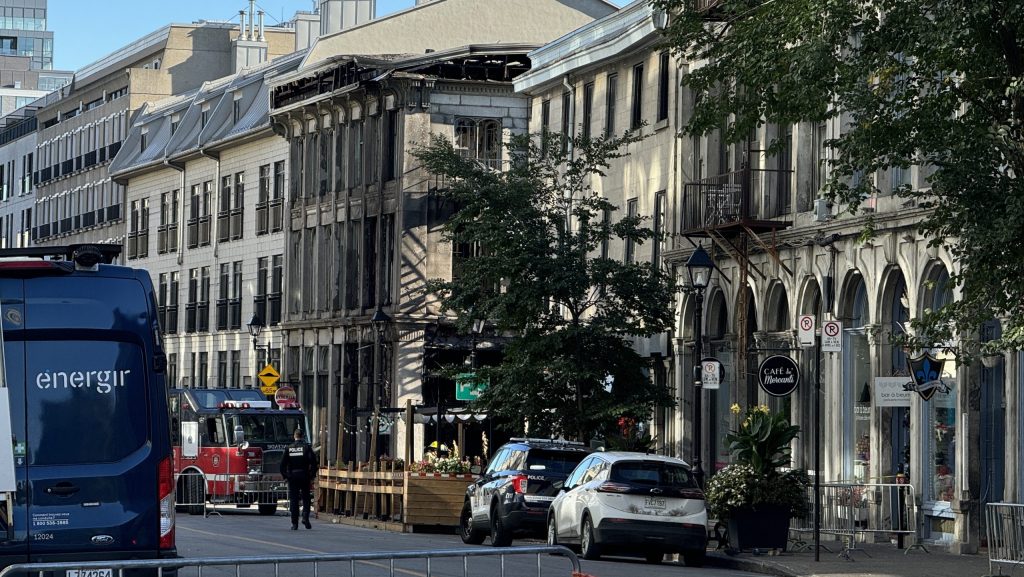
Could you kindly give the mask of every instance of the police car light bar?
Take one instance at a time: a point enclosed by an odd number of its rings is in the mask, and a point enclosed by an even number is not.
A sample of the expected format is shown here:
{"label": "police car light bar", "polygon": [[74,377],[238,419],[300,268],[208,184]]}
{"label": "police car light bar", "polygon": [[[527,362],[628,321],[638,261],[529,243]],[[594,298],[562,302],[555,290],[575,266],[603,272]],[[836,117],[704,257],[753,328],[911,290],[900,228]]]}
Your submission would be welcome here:
{"label": "police car light bar", "polygon": [[257,400],[247,401],[227,400],[220,403],[219,407],[222,409],[230,409],[228,408],[237,409],[269,409],[273,407],[270,401],[255,401]]}

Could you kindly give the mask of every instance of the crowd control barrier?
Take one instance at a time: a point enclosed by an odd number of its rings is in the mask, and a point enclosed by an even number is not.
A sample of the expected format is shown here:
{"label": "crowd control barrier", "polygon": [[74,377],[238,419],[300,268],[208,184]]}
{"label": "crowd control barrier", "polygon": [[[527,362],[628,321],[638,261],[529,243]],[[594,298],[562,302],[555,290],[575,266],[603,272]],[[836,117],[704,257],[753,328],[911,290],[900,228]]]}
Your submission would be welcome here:
{"label": "crowd control barrier", "polygon": [[[919,548],[927,552],[920,540],[917,504],[914,486],[909,484],[832,482],[820,484],[821,499],[820,534],[834,536],[843,544],[838,556],[850,559],[850,553],[856,551],[868,554],[856,545],[869,535],[895,538],[901,547],[906,536],[913,536],[913,543],[904,553]],[[794,519],[791,525],[799,537],[794,542],[794,549],[798,550],[810,546],[808,539],[813,540],[814,528],[814,487],[809,487],[807,491],[808,513],[806,517]]]}
{"label": "crowd control barrier", "polygon": [[[461,575],[465,577],[523,577],[535,571],[536,577],[543,577],[542,558],[552,555],[567,558],[572,575],[582,574],[579,560],[575,553],[563,546],[539,546],[537,547],[483,548],[425,551],[414,551],[234,557],[187,558],[148,560],[95,561],[75,563],[73,567],[81,575],[109,575],[121,577],[129,570],[146,570],[159,577],[175,574],[179,577],[202,576],[206,568],[221,568],[220,572],[238,577],[257,575],[280,575],[282,567],[288,565],[312,566],[311,575],[354,576],[371,573],[378,576],[383,572],[389,577],[412,575],[427,577]],[[11,565],[0,571],[0,577],[43,575],[47,573],[62,574],[72,568],[67,562],[54,563],[27,563]],[[521,565],[506,567],[508,558],[536,557],[536,563],[530,562],[528,570]],[[211,575],[217,571],[205,571]]]}
{"label": "crowd control barrier", "polygon": [[989,574],[996,574],[993,570],[993,565],[1004,564],[1024,565],[1024,504],[1004,503],[987,503],[986,508],[986,530],[989,559]]}

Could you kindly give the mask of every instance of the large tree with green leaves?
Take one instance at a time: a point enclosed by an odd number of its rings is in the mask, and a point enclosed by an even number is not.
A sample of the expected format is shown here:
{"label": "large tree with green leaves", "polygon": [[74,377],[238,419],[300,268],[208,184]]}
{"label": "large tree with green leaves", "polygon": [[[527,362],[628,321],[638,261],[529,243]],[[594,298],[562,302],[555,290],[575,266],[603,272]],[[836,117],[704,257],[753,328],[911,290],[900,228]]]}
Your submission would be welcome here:
{"label": "large tree with green leaves", "polygon": [[499,366],[481,368],[480,373],[491,382],[476,405],[515,424],[528,423],[530,434],[560,435],[587,441],[594,433],[609,433],[617,417],[647,418],[655,405],[668,406],[672,401],[666,387],[656,388],[645,369],[645,361],[634,349],[632,339],[663,333],[673,325],[673,279],[650,262],[626,262],[601,256],[604,243],[645,243],[655,236],[643,217],[614,217],[617,207],[595,191],[592,185],[637,137],[631,134],[594,139],[546,133],[533,139],[527,135],[515,138],[509,148],[515,160],[502,172],[461,156],[446,138],[437,137],[414,153],[426,170],[448,182],[439,193],[457,209],[444,228],[447,241],[476,248],[453,280],[433,280],[429,287],[441,297],[444,307],[456,314],[464,330],[476,319],[489,319],[502,333],[512,335]]}
{"label": "large tree with green leaves", "polygon": [[1010,319],[1003,346],[1024,345],[1024,200],[1024,45],[1024,3],[1015,0],[673,0],[652,0],[653,5],[672,14],[665,38],[679,56],[693,64],[683,81],[700,97],[685,131],[697,135],[725,126],[729,141],[741,141],[762,123],[820,122],[839,116],[843,133],[828,143],[832,151],[831,176],[824,192],[832,199],[855,208],[872,191],[873,179],[857,177],[896,167],[922,166],[929,177],[924,189],[901,188],[897,193],[931,209],[919,226],[933,244],[947,244],[960,267],[952,279],[962,288],[962,298],[947,308],[923,316],[919,328],[932,340],[973,333],[986,318],[1003,317]]}

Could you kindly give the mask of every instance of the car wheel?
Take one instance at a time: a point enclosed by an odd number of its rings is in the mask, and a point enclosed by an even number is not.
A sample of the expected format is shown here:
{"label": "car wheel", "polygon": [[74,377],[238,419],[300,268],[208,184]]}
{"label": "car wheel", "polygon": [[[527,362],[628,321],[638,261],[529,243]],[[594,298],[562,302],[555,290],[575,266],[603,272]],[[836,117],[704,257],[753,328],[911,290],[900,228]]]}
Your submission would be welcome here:
{"label": "car wheel", "polygon": [[512,535],[505,525],[501,517],[500,512],[498,507],[493,507],[491,511],[491,545],[497,547],[506,547],[512,544]]}
{"label": "car wheel", "polygon": [[599,547],[594,537],[593,524],[589,516],[585,516],[583,520],[581,535],[581,552],[584,559],[593,560],[600,558],[601,553]]}
{"label": "car wheel", "polygon": [[691,551],[683,553],[683,559],[686,566],[698,568],[704,566],[706,555],[706,551]]}
{"label": "car wheel", "polygon": [[474,545],[478,545],[482,543],[486,537],[486,532],[482,531],[474,526],[471,507],[468,501],[464,504],[460,515],[459,530],[459,535],[464,543]]}
{"label": "car wheel", "polygon": [[645,555],[645,559],[647,563],[652,564],[661,564],[664,557],[664,553],[660,551],[648,551]]}
{"label": "car wheel", "polygon": [[556,522],[554,516],[551,516],[548,521],[547,538],[547,546],[558,546],[557,529]]}

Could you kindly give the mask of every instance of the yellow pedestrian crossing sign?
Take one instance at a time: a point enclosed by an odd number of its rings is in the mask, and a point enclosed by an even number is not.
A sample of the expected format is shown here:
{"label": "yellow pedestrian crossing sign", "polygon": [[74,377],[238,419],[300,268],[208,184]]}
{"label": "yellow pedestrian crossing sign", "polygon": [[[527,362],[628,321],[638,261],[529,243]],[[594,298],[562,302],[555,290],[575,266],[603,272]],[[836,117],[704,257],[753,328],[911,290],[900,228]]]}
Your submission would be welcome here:
{"label": "yellow pedestrian crossing sign", "polygon": [[268,364],[259,372],[258,377],[266,388],[275,388],[276,383],[280,379],[280,375],[276,369],[270,364]]}

